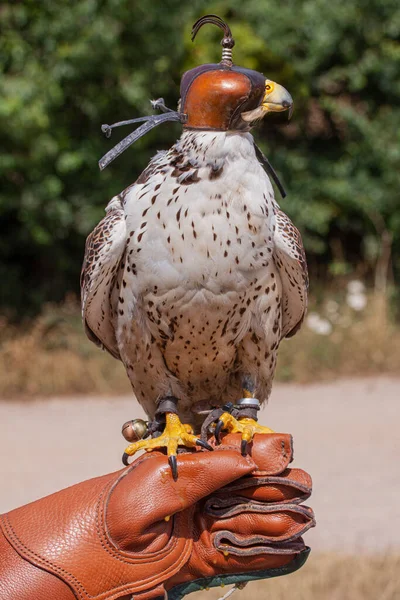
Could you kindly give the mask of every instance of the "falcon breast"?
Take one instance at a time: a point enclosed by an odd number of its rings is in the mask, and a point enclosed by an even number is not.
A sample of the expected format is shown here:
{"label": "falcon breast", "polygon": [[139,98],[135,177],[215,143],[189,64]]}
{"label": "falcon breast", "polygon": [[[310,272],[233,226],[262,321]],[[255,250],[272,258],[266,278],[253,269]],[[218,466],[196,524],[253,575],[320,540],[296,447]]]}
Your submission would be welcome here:
{"label": "falcon breast", "polygon": [[244,381],[250,381],[260,402],[267,400],[271,390],[280,340],[297,330],[305,315],[308,283],[306,262],[300,234],[275,201],[271,182],[257,159],[251,134],[246,132],[186,131],[173,147],[156,155],[136,182],[110,201],[105,217],[88,237],[82,273],[82,307],[85,326],[89,338],[123,362],[137,399],[151,419],[154,415],[158,401],[165,396],[179,397],[179,415],[197,428],[202,421],[198,413],[241,397]]}

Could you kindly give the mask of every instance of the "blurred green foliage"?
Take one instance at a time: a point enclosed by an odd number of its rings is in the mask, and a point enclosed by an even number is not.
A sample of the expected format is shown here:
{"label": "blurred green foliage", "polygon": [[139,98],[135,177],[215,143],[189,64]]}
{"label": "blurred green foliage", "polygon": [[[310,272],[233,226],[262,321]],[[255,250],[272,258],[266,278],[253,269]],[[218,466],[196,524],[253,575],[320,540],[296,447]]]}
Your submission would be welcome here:
{"label": "blurred green foliage", "polygon": [[297,108],[290,124],[267,120],[255,135],[284,181],[289,195],[281,204],[302,231],[312,269],[316,275],[341,274],[356,270],[372,277],[383,253],[384,263],[399,272],[400,219],[398,186],[400,166],[400,9],[399,0],[285,0],[232,0],[228,2],[161,0],[26,0],[0,3],[0,138],[0,217],[0,305],[10,313],[34,313],[45,300],[61,300],[68,291],[77,291],[85,236],[101,217],[108,199],[132,183],[157,149],[167,148],[179,134],[179,125],[167,124],[148,134],[101,174],[96,162],[113,145],[100,134],[100,124],[151,113],[148,99],[163,96],[169,106],[177,105],[181,72],[203,62],[220,61],[220,32],[210,27],[202,30],[193,46],[189,40],[192,21],[210,11],[227,18],[236,38],[235,63],[259,70],[289,88]]}

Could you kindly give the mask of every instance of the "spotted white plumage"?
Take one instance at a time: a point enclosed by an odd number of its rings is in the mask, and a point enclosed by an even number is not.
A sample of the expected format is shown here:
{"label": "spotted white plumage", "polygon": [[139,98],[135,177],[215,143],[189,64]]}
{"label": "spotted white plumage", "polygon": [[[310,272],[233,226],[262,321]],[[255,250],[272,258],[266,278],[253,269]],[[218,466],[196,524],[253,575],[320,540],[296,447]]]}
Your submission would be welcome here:
{"label": "spotted white plumage", "polygon": [[167,395],[179,397],[179,412],[182,419],[195,425],[201,422],[196,414],[199,410],[241,398],[243,381],[250,381],[255,387],[255,395],[263,403],[269,396],[275,369],[278,346],[283,337],[292,335],[302,322],[306,310],[308,278],[305,257],[300,234],[276,203],[270,181],[255,155],[253,139],[249,133],[185,131],[178,142],[168,151],[158,153],[136,182],[109,203],[106,215],[88,238],[82,272],[82,307],[86,331],[91,339],[122,360],[138,400],[149,416],[153,418],[158,399]]}

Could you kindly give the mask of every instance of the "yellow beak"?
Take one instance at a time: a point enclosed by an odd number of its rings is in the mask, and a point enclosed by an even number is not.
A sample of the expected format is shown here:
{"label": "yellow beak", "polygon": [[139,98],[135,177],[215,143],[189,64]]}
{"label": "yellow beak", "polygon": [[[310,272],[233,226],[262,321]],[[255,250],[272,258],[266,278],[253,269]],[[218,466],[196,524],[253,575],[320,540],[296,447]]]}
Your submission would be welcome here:
{"label": "yellow beak", "polygon": [[[281,112],[287,110],[289,111],[289,120],[293,111],[293,100],[291,96],[287,90],[282,86],[274,82],[271,82],[272,91],[266,90],[261,107],[266,112]],[[268,80],[267,83],[267,88],[268,86]]]}

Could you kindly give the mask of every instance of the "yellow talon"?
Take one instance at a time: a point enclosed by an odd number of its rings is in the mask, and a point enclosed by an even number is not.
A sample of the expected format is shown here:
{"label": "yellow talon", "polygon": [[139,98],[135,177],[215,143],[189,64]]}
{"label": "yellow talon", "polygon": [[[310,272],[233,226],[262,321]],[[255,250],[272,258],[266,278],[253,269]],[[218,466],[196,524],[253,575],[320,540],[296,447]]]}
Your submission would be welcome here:
{"label": "yellow talon", "polygon": [[183,446],[191,448],[195,447],[198,439],[193,433],[193,429],[190,425],[182,424],[177,414],[170,413],[166,413],[166,424],[165,429],[162,435],[158,437],[139,441],[131,444],[125,449],[125,454],[130,456],[134,455],[137,451],[142,450],[150,451],[157,448],[166,447],[168,456],[175,456],[177,451],[178,446]]}
{"label": "yellow talon", "polygon": [[165,429],[162,435],[156,438],[141,440],[131,444],[126,448],[122,458],[123,465],[129,466],[128,457],[134,455],[137,451],[142,450],[149,452],[156,448],[166,447],[169,462],[174,480],[176,480],[178,475],[177,458],[177,454],[178,446],[184,446],[189,448],[193,448],[199,446],[209,450],[214,450],[208,443],[193,435],[193,430],[190,425],[182,424],[178,416],[173,413],[166,413],[166,424]]}
{"label": "yellow talon", "polygon": [[216,435],[218,442],[219,432],[222,429],[226,430],[230,433],[242,433],[242,439],[241,450],[243,455],[246,455],[247,451],[247,444],[252,441],[255,434],[258,433],[266,434],[275,433],[272,429],[258,424],[256,420],[246,417],[244,417],[237,419],[228,413],[223,413],[219,418],[219,429]]}
{"label": "yellow talon", "polygon": [[250,442],[253,438],[255,433],[275,433],[272,429],[261,425],[253,419],[247,418],[245,417],[237,419],[228,413],[224,413],[220,416],[219,420],[223,422],[223,429],[227,430],[231,433],[243,433],[242,438]]}

